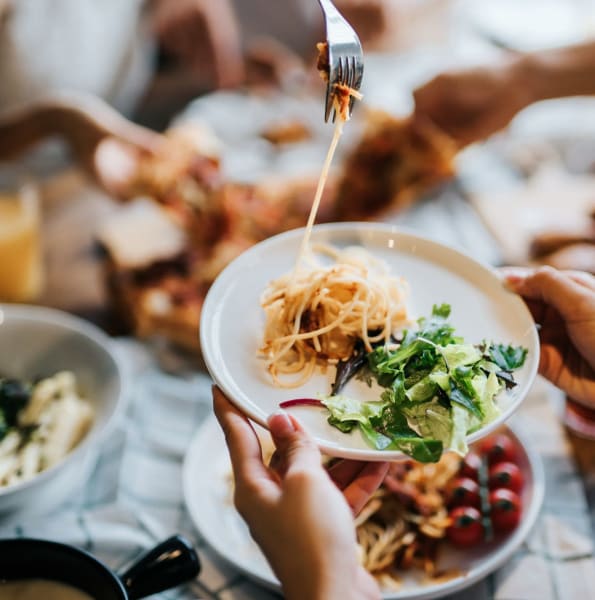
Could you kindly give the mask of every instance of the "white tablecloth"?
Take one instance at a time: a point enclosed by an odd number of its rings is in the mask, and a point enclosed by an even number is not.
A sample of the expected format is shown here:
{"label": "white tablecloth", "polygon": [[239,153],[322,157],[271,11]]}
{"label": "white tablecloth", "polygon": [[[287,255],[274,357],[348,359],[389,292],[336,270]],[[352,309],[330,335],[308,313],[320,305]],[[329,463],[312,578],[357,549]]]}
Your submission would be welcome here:
{"label": "white tablecloth", "polygon": [[[121,569],[150,546],[174,533],[183,533],[196,544],[202,563],[202,572],[194,583],[159,595],[162,600],[201,598],[224,600],[265,599],[276,597],[259,587],[215,557],[194,529],[184,506],[182,491],[182,463],[185,452],[197,428],[211,412],[211,382],[207,375],[190,369],[175,376],[166,374],[157,367],[154,352],[139,342],[121,338],[116,343],[122,360],[127,362],[133,374],[129,411],[120,426],[109,436],[88,479],[66,504],[48,516],[0,527],[0,537],[17,536],[43,537],[72,543],[91,552],[115,569]],[[547,481],[545,504],[540,518],[529,539],[501,570],[465,591],[453,596],[450,600],[570,600],[595,598],[595,563],[593,559],[593,539],[583,487],[571,457],[555,411],[557,394],[540,379],[514,419],[543,457]]]}

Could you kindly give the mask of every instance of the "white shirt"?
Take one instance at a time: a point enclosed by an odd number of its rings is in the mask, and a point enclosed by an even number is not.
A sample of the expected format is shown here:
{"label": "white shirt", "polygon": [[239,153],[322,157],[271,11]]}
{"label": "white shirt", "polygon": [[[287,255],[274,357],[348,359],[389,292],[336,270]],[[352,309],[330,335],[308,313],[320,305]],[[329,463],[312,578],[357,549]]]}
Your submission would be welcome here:
{"label": "white shirt", "polygon": [[50,91],[72,89],[91,93],[103,98],[124,113],[129,113],[144,90],[152,74],[153,54],[150,39],[146,32],[142,12],[144,0],[9,0],[10,4],[6,18],[0,21],[0,110],[38,97]]}

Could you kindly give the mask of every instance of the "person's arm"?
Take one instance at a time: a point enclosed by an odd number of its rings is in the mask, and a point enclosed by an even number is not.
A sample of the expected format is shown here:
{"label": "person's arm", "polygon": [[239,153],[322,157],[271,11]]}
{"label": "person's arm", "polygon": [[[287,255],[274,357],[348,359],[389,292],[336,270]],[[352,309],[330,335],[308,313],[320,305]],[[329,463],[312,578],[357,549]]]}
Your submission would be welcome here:
{"label": "person's arm", "polygon": [[520,57],[515,67],[515,85],[528,85],[530,92],[529,103],[555,98],[595,94],[595,41],[585,44],[529,53]]}
{"label": "person's arm", "polygon": [[76,93],[55,95],[5,112],[0,114],[0,161],[14,159],[47,138],[60,137],[66,140],[75,159],[105,188],[116,195],[121,195],[129,176],[133,174],[139,157],[144,153],[152,153],[162,141],[161,135],[131,122],[98,98],[84,94]]}
{"label": "person's arm", "polygon": [[249,421],[225,397],[218,388],[213,389],[215,414],[224,432],[231,459],[235,483],[234,501],[238,510],[249,526],[251,534],[262,550],[282,585],[287,600],[378,600],[381,595],[377,584],[358,562],[352,509],[360,508],[383,480],[388,468],[388,463],[361,463],[343,460],[331,475],[323,469],[319,449],[295,419],[284,412],[269,417],[268,424],[276,449],[276,458],[268,468],[263,462],[259,440]]}
{"label": "person's arm", "polygon": [[560,97],[595,94],[595,41],[579,45],[523,54],[510,54],[492,64],[442,73],[414,91],[416,115],[431,119],[462,146],[484,139],[508,125],[516,114],[535,102]]}

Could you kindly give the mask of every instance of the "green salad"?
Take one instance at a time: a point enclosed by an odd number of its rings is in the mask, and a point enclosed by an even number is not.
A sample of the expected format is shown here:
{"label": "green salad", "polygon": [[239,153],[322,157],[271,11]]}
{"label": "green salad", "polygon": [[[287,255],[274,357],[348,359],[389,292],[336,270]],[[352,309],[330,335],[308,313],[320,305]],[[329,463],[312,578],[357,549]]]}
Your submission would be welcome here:
{"label": "green salad", "polygon": [[[314,401],[325,406],[330,413],[329,423],[346,433],[358,428],[370,446],[379,450],[399,450],[421,462],[437,462],[445,448],[464,454],[467,452],[466,436],[495,419],[500,414],[495,399],[501,390],[517,385],[512,372],[524,364],[527,353],[525,348],[484,341],[479,344],[471,344],[458,337],[448,321],[451,309],[448,304],[434,305],[430,318],[419,319],[417,329],[405,331],[401,340],[389,345],[383,344],[367,353],[360,344],[350,359],[339,363],[331,394]],[[376,381],[383,389],[379,399],[363,402],[341,393],[345,385],[353,376],[370,382]],[[301,403],[297,400],[281,404],[287,406]]]}

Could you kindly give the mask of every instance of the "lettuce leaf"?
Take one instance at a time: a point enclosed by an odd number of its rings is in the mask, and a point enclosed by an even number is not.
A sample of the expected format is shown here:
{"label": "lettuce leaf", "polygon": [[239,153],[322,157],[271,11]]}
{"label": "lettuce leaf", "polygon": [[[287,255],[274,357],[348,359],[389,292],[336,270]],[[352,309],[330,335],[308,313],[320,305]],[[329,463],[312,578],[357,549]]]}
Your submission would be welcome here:
{"label": "lettuce leaf", "polygon": [[351,431],[357,427],[366,441],[375,449],[397,449],[425,462],[439,459],[443,448],[451,448],[463,455],[467,450],[466,436],[499,416],[499,409],[494,399],[503,388],[515,385],[512,371],[524,363],[527,353],[526,348],[483,342],[477,345],[466,343],[458,336],[447,320],[450,315],[450,305],[434,305],[431,317],[418,319],[418,329],[406,331],[400,343],[377,346],[362,359],[358,354],[358,364],[349,365],[355,374],[360,367],[384,389],[378,401],[361,402],[344,395],[329,396],[321,400],[330,412],[329,422],[343,431]]}
{"label": "lettuce leaf", "polygon": [[488,351],[490,359],[502,369],[506,371],[510,371],[522,367],[526,358],[528,350],[524,347],[500,344],[491,344]]}

